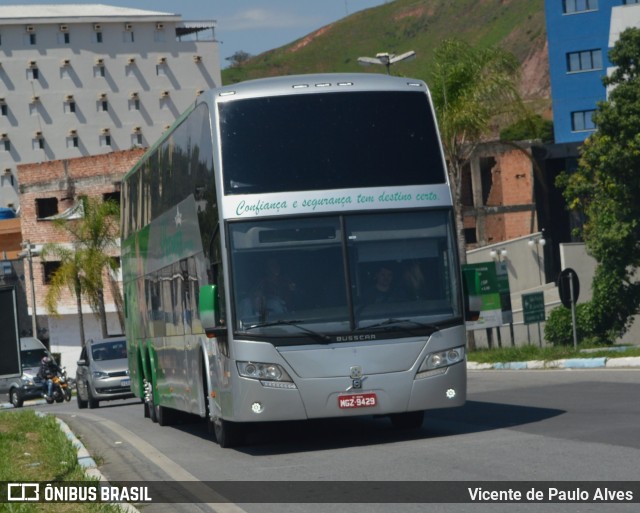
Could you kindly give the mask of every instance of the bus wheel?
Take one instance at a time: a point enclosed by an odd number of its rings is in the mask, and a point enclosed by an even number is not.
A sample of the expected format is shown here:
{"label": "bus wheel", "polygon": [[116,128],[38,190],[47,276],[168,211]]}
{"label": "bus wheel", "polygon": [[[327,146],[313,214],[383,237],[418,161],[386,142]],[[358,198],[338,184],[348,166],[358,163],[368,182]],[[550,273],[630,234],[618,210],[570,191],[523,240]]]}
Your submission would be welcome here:
{"label": "bus wheel", "polygon": [[175,421],[176,414],[175,410],[166,407],[160,406],[156,406],[156,413],[157,423],[161,426],[167,426],[173,424]]}
{"label": "bus wheel", "polygon": [[237,423],[220,419],[216,419],[213,423],[213,428],[217,443],[223,448],[229,448],[241,445],[243,438],[242,425]]}
{"label": "bus wheel", "polygon": [[415,411],[413,412],[409,412],[394,414],[390,415],[390,419],[394,428],[399,429],[418,429],[422,426],[424,419],[424,411]]}

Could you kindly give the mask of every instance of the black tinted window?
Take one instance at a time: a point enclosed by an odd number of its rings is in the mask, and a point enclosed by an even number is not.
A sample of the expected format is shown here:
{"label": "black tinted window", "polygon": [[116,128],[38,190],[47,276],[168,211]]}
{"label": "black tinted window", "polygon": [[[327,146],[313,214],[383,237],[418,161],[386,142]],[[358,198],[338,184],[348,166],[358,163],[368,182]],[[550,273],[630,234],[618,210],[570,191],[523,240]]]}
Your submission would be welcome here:
{"label": "black tinted window", "polygon": [[219,105],[225,194],[241,194],[304,190],[315,190],[358,187],[379,187],[437,183],[445,183],[445,173],[433,118],[426,95],[422,92],[401,92],[385,91],[294,95],[233,101]]}

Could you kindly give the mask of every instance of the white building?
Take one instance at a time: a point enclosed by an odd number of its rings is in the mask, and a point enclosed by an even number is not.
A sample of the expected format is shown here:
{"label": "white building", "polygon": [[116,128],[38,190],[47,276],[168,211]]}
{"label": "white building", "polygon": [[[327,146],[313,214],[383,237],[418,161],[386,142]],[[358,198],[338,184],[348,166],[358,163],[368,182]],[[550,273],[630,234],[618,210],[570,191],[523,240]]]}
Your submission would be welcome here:
{"label": "white building", "polygon": [[66,5],[0,5],[0,207],[19,207],[17,165],[102,154],[152,144],[200,92],[221,84],[218,47],[214,35],[215,21],[184,22],[180,15],[104,5],[72,4]]}

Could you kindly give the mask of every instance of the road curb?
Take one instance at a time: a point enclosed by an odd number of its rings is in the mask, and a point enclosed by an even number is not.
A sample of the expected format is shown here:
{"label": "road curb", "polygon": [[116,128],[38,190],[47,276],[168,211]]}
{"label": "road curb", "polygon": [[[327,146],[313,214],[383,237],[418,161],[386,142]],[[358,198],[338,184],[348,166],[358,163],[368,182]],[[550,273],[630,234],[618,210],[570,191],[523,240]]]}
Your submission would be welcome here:
{"label": "road curb", "polygon": [[[84,470],[86,476],[108,484],[108,481],[98,468],[97,464],[83,444],[75,435],[66,423],[58,417],[54,417],[61,430],[77,451],[77,459],[78,463]],[[120,503],[112,503],[112,505],[119,507],[124,513],[140,513],[138,509],[130,503],[124,502]],[[52,414],[36,411],[36,415],[43,417]]]}
{"label": "road curb", "polygon": [[586,369],[609,368],[636,368],[640,367],[640,357],[631,357],[613,358],[602,357],[598,358],[580,358],[564,359],[549,361],[500,362],[491,364],[467,361],[467,370],[521,370],[544,369]]}

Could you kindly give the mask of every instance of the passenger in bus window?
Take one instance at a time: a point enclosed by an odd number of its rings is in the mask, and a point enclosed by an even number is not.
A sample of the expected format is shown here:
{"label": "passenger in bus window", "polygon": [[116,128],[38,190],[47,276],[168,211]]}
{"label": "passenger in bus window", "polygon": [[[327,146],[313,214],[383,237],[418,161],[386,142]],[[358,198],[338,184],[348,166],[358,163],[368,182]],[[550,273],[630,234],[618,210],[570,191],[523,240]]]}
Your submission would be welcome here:
{"label": "passenger in bus window", "polygon": [[403,282],[405,295],[407,300],[424,299],[426,290],[425,287],[425,279],[420,266],[416,260],[407,264],[403,272]]}
{"label": "passenger in bus window", "polygon": [[292,310],[294,303],[294,297],[297,290],[295,282],[284,276],[281,272],[281,268],[279,262],[274,258],[269,258],[266,264],[266,268],[264,276],[258,283],[251,293],[249,297],[244,300],[241,305],[241,311],[246,315],[259,315],[261,319],[265,319],[271,315],[276,314],[281,314]]}
{"label": "passenger in bus window", "polygon": [[394,271],[388,266],[382,264],[376,271],[373,277],[374,279],[372,288],[368,294],[368,301],[371,303],[383,303],[397,298],[396,297],[394,283]]}

